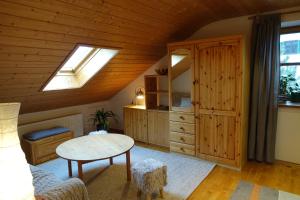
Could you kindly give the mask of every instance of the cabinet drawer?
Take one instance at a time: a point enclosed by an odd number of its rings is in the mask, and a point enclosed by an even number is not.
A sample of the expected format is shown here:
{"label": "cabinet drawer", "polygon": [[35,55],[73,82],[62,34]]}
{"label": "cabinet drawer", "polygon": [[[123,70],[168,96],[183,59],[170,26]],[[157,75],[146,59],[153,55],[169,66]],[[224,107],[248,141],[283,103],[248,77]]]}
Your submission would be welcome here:
{"label": "cabinet drawer", "polygon": [[71,138],[64,137],[66,138],[61,138],[60,140],[47,143],[45,143],[41,145],[37,145],[36,147],[36,151],[37,159],[41,158],[45,156],[47,156],[51,154],[55,154],[57,146],[66,141],[72,138],[70,137]]}
{"label": "cabinet drawer", "polygon": [[182,133],[174,132],[170,132],[170,140],[172,141],[181,143],[194,145],[195,143],[195,135],[186,134]]}
{"label": "cabinet drawer", "polygon": [[195,154],[195,146],[193,145],[183,144],[174,142],[170,142],[170,149],[171,151],[185,154],[194,156]]}
{"label": "cabinet drawer", "polygon": [[195,124],[190,124],[186,123],[176,122],[170,121],[170,131],[173,132],[178,132],[182,133],[195,134]]}
{"label": "cabinet drawer", "polygon": [[170,118],[169,116],[170,121],[180,122],[189,123],[195,123],[194,114],[189,114],[178,112],[170,112]]}

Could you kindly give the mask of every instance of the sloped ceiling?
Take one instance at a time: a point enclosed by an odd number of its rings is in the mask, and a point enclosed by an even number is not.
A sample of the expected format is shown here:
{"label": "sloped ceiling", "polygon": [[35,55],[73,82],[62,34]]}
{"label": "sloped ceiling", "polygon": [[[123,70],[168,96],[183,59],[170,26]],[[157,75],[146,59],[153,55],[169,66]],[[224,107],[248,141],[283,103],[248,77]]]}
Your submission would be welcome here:
{"label": "sloped ceiling", "polygon": [[[15,0],[0,0],[0,102],[22,102],[21,112],[25,113],[106,100],[110,98],[157,61],[166,53],[166,46],[168,42],[185,39],[202,26],[217,20],[300,5],[300,0],[156,0]],[[84,87],[80,89],[49,92],[40,92],[41,87],[56,70],[77,43],[91,44],[95,45],[121,48],[121,52]]]}

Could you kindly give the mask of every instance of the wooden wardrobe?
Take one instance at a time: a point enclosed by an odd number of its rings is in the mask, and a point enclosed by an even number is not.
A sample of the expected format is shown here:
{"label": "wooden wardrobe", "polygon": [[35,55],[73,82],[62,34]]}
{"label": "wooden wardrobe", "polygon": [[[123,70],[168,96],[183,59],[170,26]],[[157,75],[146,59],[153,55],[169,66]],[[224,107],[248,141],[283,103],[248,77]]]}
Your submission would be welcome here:
{"label": "wooden wardrobe", "polygon": [[[194,118],[195,130],[195,134],[182,135],[184,133],[177,133],[182,136],[188,136],[189,141],[195,140],[195,156],[205,159],[228,165],[239,168],[241,168],[245,160],[246,125],[245,116],[247,96],[246,83],[247,79],[243,71],[244,67],[243,38],[240,36],[232,36],[230,37],[217,38],[183,42],[172,43],[168,45],[168,49],[170,62],[169,71],[169,85],[172,85],[172,69],[175,75],[175,70],[172,64],[172,60],[176,52],[186,50],[190,51],[191,60],[189,64],[192,68],[192,73],[191,80],[192,84],[191,89],[191,107],[187,110],[180,110],[181,113],[193,114]],[[173,97],[172,92],[175,88],[170,87],[170,112],[176,112],[179,110],[173,109],[172,102]],[[174,137],[174,131],[171,131],[169,136]],[[171,150],[174,149],[171,140]],[[176,142],[177,146],[181,144]],[[191,156],[191,151],[188,151]]]}

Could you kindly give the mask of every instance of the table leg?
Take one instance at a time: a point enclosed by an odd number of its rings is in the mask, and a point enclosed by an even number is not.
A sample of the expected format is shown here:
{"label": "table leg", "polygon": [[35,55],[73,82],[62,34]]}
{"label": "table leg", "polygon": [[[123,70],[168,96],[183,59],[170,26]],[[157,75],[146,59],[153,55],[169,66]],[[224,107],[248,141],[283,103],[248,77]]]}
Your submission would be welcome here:
{"label": "table leg", "polygon": [[127,181],[131,181],[131,170],[130,155],[130,150],[126,152],[126,159],[127,173]]}
{"label": "table leg", "polygon": [[72,177],[72,164],[71,160],[68,160],[68,169],[69,177]]}
{"label": "table leg", "polygon": [[82,166],[82,162],[78,161],[78,176],[82,181],[83,179]]}
{"label": "table leg", "polygon": [[110,165],[113,165],[113,158],[111,157],[110,159],[109,157]]}

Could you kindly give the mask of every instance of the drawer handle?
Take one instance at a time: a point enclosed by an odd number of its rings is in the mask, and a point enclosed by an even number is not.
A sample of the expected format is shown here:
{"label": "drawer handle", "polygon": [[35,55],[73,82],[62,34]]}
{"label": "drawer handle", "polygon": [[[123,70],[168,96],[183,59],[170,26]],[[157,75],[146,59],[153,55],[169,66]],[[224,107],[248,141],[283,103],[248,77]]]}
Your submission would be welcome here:
{"label": "drawer handle", "polygon": [[178,117],[182,120],[184,120],[186,119],[182,116]]}
{"label": "drawer handle", "polygon": [[185,142],[185,139],[182,137],[180,137],[180,140],[184,142]]}
{"label": "drawer handle", "polygon": [[179,128],[184,131],[185,129],[182,127]]}
{"label": "drawer handle", "polygon": [[185,152],[184,148],[182,147],[179,149],[184,152]]}

